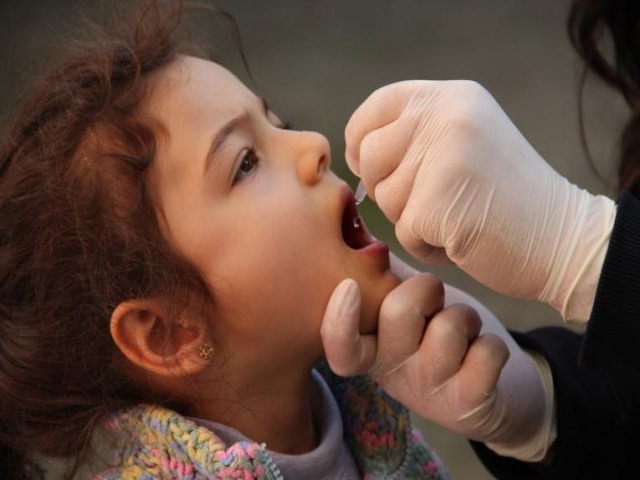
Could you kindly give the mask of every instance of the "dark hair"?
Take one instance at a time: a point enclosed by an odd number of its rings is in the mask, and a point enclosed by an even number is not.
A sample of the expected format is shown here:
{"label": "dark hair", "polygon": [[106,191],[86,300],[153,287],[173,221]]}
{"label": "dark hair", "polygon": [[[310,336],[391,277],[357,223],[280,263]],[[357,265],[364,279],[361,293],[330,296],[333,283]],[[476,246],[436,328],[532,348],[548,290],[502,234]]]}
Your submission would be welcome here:
{"label": "dark hair", "polygon": [[[636,0],[574,0],[570,12],[568,23],[569,36],[578,53],[585,62],[585,68],[591,70],[605,82],[621,92],[631,109],[631,115],[620,138],[620,157],[618,167],[618,188],[628,190],[640,197],[640,3]],[[603,36],[609,34],[613,49],[613,58],[609,59],[603,49]],[[584,88],[584,75],[580,91]]]}
{"label": "dark hair", "polygon": [[169,246],[161,232],[143,176],[154,156],[156,126],[146,123],[137,113],[149,87],[149,76],[172,62],[184,46],[177,35],[186,6],[176,0],[165,6],[154,0],[141,6],[124,29],[117,23],[108,31],[92,28],[89,43],[78,43],[65,61],[38,84],[0,146],[0,478],[21,478],[30,476],[24,460],[31,453],[59,456],[80,455],[86,449],[95,425],[114,409],[150,398],[127,382],[123,370],[115,365],[116,346],[109,335],[109,322],[112,311],[123,300],[161,294],[170,304],[184,309],[195,296],[205,303],[213,301],[211,292],[199,272]]}

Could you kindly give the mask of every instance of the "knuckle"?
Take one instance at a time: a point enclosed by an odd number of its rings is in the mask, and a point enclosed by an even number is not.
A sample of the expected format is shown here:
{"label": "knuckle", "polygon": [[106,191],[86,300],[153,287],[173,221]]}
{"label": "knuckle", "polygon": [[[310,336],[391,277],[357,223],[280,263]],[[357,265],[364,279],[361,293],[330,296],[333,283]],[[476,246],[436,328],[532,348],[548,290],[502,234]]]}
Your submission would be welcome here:
{"label": "knuckle", "polygon": [[456,303],[451,305],[447,310],[451,312],[458,316],[466,315],[469,309],[470,309],[469,305],[462,303]]}
{"label": "knuckle", "polygon": [[[414,201],[410,198],[396,225],[396,237],[403,248],[415,258],[426,263],[432,263],[434,250],[441,248],[446,248],[447,232],[451,230],[447,219],[443,200],[445,196],[430,201]],[[429,210],[425,211],[418,203],[424,204],[429,203]]]}
{"label": "knuckle", "polygon": [[477,338],[472,344],[469,350],[472,355],[476,358],[478,367],[484,370],[498,375],[505,365],[510,357],[510,353],[505,343],[497,336],[490,334],[484,334]]}
{"label": "knuckle", "polygon": [[450,126],[455,132],[457,137],[464,135],[473,138],[477,133],[482,124],[483,117],[482,112],[487,108],[488,100],[492,98],[488,91],[481,85],[475,81],[465,80],[455,81],[449,93],[453,97],[451,102],[452,107],[449,111]]}
{"label": "knuckle", "polygon": [[472,105],[478,102],[483,102],[490,94],[481,84],[473,80],[455,80],[450,83],[450,89],[449,94],[454,96],[459,101],[458,105]]}
{"label": "knuckle", "polygon": [[398,196],[394,194],[395,190],[391,184],[387,181],[384,181],[377,184],[374,191],[376,201],[379,207],[387,218],[393,223],[395,223],[399,217],[404,207]]}
{"label": "knuckle", "polygon": [[399,238],[402,234],[403,238],[407,233],[410,233],[409,222],[407,218],[408,216],[404,210],[397,220],[395,224],[396,234]]}
{"label": "knuckle", "polygon": [[430,298],[443,298],[445,293],[444,286],[443,282],[436,276],[432,274],[427,272],[423,272],[415,276],[415,281],[420,283],[420,287],[424,293],[428,293]]}
{"label": "knuckle", "polygon": [[482,325],[482,321],[477,311],[470,306],[465,304],[455,304],[448,307],[445,311],[449,319],[448,324],[453,328],[465,328],[469,334],[474,335],[478,333]]}
{"label": "knuckle", "polygon": [[487,91],[479,82],[472,80],[465,79],[456,81],[458,85],[460,92],[470,97],[479,96],[483,96],[487,94]]}
{"label": "knuckle", "polygon": [[457,313],[461,318],[480,321],[480,317],[477,311],[471,306],[466,304],[461,303],[452,306],[452,308],[455,308]]}
{"label": "knuckle", "polygon": [[357,119],[353,117],[352,117],[347,124],[344,131],[344,135],[346,144],[348,145],[354,141],[354,138],[356,134],[357,126]]}
{"label": "knuckle", "polygon": [[492,353],[498,357],[501,357],[503,364],[507,362],[511,354],[506,344],[501,338],[494,334],[485,334],[480,338],[484,338],[484,341],[487,345],[487,347]]}
{"label": "knuckle", "polygon": [[406,248],[414,243],[420,237],[416,234],[415,227],[416,222],[413,214],[405,208],[402,212],[397,220],[395,227],[396,235],[400,243]]}
{"label": "knuckle", "polygon": [[450,120],[450,127],[451,135],[455,142],[450,142],[450,161],[455,162],[453,166],[463,167],[468,163],[463,160],[467,157],[468,145],[473,145],[480,136],[482,126],[479,117],[473,105],[466,103],[462,105],[458,105]]}
{"label": "knuckle", "polygon": [[413,307],[399,294],[400,290],[397,288],[384,299],[380,309],[380,322],[391,321],[406,316]]}
{"label": "knuckle", "polygon": [[449,309],[443,311],[432,318],[427,327],[429,336],[438,338],[439,339],[445,339],[457,334],[460,328],[454,317],[452,318],[450,314],[450,306]]}
{"label": "knuckle", "polygon": [[375,135],[375,131],[368,133],[362,140],[360,144],[360,153],[361,157],[369,157],[374,155],[378,151],[380,144],[378,135]]}

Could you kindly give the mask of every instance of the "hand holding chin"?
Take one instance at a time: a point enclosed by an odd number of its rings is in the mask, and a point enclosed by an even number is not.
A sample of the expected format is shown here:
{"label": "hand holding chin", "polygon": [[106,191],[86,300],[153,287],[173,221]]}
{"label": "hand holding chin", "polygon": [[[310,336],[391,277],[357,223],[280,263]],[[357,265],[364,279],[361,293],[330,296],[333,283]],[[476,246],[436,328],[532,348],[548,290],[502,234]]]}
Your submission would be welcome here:
{"label": "hand holding chin", "polygon": [[366,373],[370,375],[392,396],[420,415],[464,436],[484,441],[494,439],[506,433],[505,426],[514,423],[505,419],[505,391],[499,380],[514,344],[507,345],[498,333],[481,334],[482,321],[475,309],[463,304],[445,305],[445,288],[441,281],[431,274],[421,273],[408,277],[385,297],[380,309],[377,333],[365,335],[359,334],[360,290],[354,279],[346,279],[338,285],[329,301],[322,324],[321,333],[328,362],[335,373],[345,376]]}

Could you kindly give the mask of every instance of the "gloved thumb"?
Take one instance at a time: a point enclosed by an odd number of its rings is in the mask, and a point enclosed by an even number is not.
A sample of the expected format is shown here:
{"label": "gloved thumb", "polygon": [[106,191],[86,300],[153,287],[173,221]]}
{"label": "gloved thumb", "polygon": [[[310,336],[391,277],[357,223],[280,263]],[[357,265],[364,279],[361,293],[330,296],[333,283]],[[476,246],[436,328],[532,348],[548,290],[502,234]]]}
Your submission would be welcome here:
{"label": "gloved thumb", "polygon": [[367,372],[373,364],[376,354],[376,337],[372,335],[360,335],[359,326],[361,307],[361,292],[355,280],[349,278],[342,281],[334,290],[327,304],[320,331],[326,357],[330,367],[338,375],[347,376]]}

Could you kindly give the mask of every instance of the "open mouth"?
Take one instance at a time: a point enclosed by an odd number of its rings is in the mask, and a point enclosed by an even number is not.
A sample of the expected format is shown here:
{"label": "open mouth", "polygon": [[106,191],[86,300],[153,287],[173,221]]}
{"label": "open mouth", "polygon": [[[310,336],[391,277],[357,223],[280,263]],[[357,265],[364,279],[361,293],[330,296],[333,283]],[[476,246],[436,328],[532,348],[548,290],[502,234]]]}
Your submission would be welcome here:
{"label": "open mouth", "polygon": [[345,208],[343,212],[341,226],[342,236],[345,243],[350,248],[357,250],[361,249],[373,243],[374,240],[365,229],[364,224],[359,215],[352,195],[350,196],[346,203]]}

